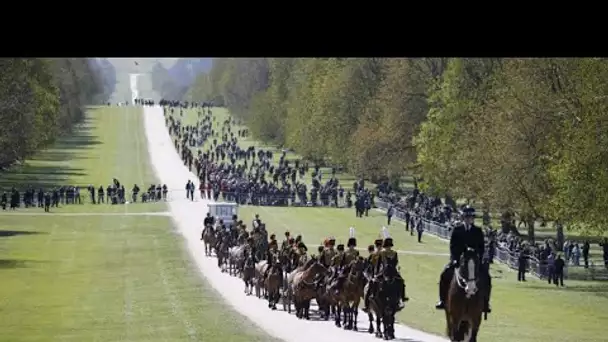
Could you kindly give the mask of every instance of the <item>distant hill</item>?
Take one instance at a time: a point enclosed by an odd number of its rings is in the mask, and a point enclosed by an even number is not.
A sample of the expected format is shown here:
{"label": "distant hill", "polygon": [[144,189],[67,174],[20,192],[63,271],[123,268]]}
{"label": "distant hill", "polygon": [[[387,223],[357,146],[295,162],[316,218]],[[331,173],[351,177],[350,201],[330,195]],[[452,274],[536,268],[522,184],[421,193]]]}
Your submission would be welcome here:
{"label": "distant hill", "polygon": [[153,88],[162,98],[172,100],[180,100],[199,74],[209,72],[212,65],[212,58],[186,58],[177,60],[169,69],[165,67],[160,63],[156,63],[151,71]]}
{"label": "distant hill", "polygon": [[168,70],[168,74],[179,87],[187,87],[191,85],[199,74],[210,72],[212,65],[213,58],[183,58],[178,60]]}

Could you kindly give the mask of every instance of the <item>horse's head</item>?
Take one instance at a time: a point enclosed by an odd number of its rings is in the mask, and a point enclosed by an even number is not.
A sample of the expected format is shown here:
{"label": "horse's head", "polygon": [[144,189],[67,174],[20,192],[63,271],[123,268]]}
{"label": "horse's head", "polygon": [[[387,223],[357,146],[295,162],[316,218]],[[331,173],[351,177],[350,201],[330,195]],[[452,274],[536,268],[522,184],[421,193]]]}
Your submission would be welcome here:
{"label": "horse's head", "polygon": [[480,260],[478,255],[476,251],[471,248],[467,248],[461,256],[460,265],[457,271],[457,275],[459,279],[459,283],[464,290],[468,298],[476,294],[478,290],[477,283],[478,278],[479,280],[480,264]]}

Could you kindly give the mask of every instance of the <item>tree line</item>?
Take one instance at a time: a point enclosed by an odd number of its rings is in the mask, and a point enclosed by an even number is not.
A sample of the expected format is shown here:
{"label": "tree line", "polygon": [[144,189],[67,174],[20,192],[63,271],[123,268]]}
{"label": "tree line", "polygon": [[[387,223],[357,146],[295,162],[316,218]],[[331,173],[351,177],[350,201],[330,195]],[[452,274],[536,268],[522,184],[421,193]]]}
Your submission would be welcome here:
{"label": "tree line", "polygon": [[[58,137],[71,131],[75,124],[81,121],[84,117],[85,106],[104,103],[108,100],[113,88],[104,78],[100,65],[91,60],[79,58],[2,58],[0,62],[0,168],[4,169],[16,162],[23,161],[40,149],[52,144]],[[111,68],[105,71],[105,76],[111,76]]]}
{"label": "tree line", "polygon": [[226,105],[233,114],[245,120],[254,136],[263,141],[293,148],[309,160],[343,166],[358,176],[377,180],[386,177],[395,181],[406,175],[415,175],[424,190],[432,194],[471,199],[493,210],[516,211],[523,220],[558,220],[573,228],[605,232],[608,222],[608,117],[606,113],[608,89],[608,62],[602,58],[549,58],[527,59],[499,58],[321,58],[312,59],[264,58],[214,59],[211,71],[199,76],[186,94],[186,100],[213,100],[217,105]]}

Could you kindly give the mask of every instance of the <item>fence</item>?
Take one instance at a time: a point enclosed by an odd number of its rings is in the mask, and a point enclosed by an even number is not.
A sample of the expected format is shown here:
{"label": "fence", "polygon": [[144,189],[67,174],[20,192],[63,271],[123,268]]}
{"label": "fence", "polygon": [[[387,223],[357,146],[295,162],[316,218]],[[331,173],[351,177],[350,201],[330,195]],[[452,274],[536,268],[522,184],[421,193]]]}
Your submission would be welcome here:
{"label": "fence", "polygon": [[[568,279],[585,280],[608,280],[608,271],[604,265],[596,265],[591,260],[587,268],[580,266],[564,267],[564,277]],[[518,256],[507,249],[500,246],[496,246],[493,251],[493,260],[500,262],[517,271],[519,262]],[[423,229],[425,232],[439,237],[446,240],[450,238],[451,232],[451,227],[440,223],[424,219],[422,219]],[[528,271],[539,278],[546,278],[548,274],[548,270],[547,263],[539,260],[533,256],[528,257]],[[389,209],[389,203],[377,198],[374,202],[378,208],[385,210]],[[405,221],[405,212],[401,210],[396,209],[393,216],[400,220]]]}

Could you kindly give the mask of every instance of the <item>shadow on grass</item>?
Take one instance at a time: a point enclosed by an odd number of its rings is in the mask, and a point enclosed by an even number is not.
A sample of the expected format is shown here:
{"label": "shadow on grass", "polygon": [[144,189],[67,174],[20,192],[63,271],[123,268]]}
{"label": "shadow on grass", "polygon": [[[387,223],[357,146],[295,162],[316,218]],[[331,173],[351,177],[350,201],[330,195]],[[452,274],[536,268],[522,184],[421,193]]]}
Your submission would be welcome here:
{"label": "shadow on grass", "polygon": [[592,295],[598,296],[603,298],[608,299],[608,282],[597,285],[591,285],[587,286],[583,285],[579,285],[569,286],[567,280],[565,280],[565,287],[559,287],[552,284],[546,284],[546,286],[538,285],[531,285],[527,288],[542,290],[543,291],[566,292],[571,292]]}
{"label": "shadow on grass", "polygon": [[0,259],[0,260],[0,269],[8,269],[19,268],[23,268],[27,267],[26,263],[28,262],[25,260],[2,259]]}
{"label": "shadow on grass", "polygon": [[69,166],[67,162],[77,159],[86,159],[86,151],[102,143],[97,136],[93,135],[92,130],[95,124],[95,119],[88,117],[74,129],[73,133],[64,137],[60,137],[56,143],[48,149],[38,153],[30,159],[26,161],[21,165],[16,165],[9,169],[0,173],[0,192],[9,191],[14,187],[21,192],[31,186],[36,189],[41,188],[45,190],[53,189],[67,184],[69,178],[75,176],[85,176],[88,174],[82,169]]}
{"label": "shadow on grass", "polygon": [[29,235],[46,234],[45,232],[29,231],[23,231],[5,230],[0,230],[0,238],[7,237],[17,236],[22,235]]}

